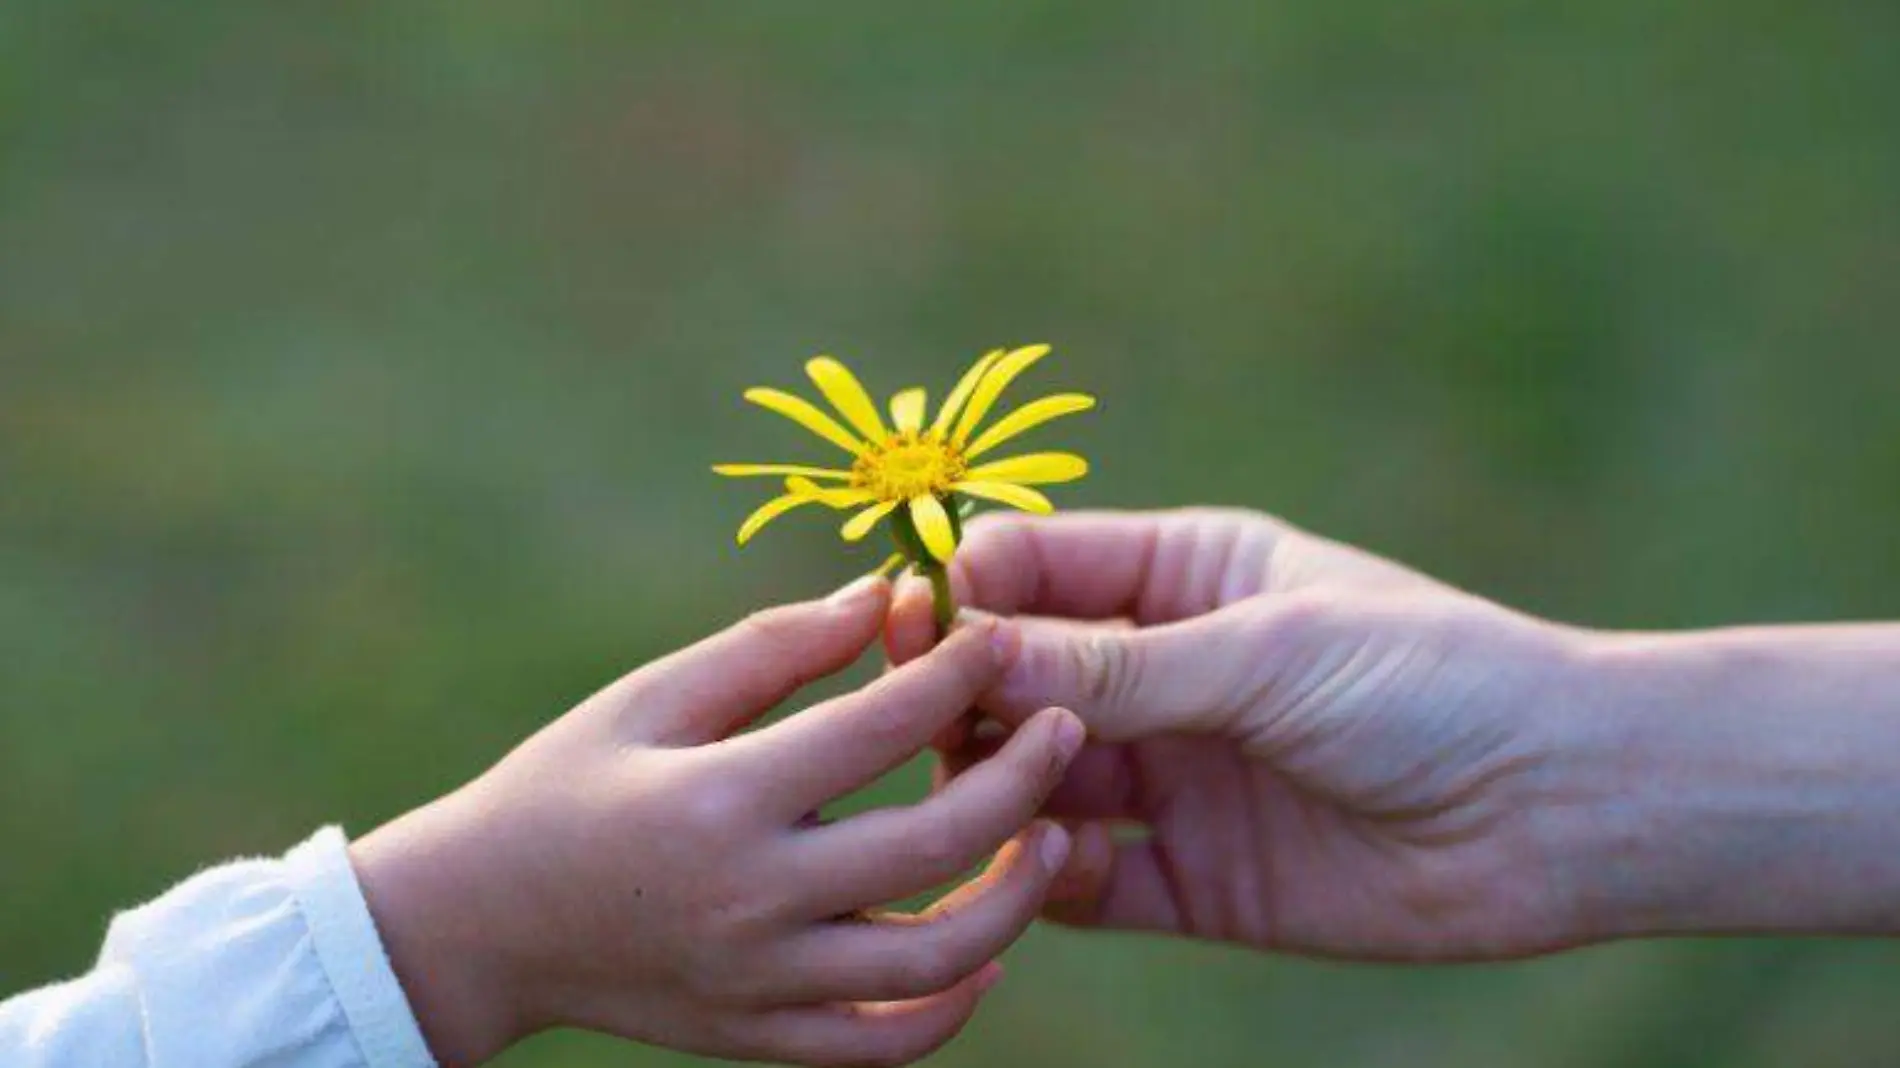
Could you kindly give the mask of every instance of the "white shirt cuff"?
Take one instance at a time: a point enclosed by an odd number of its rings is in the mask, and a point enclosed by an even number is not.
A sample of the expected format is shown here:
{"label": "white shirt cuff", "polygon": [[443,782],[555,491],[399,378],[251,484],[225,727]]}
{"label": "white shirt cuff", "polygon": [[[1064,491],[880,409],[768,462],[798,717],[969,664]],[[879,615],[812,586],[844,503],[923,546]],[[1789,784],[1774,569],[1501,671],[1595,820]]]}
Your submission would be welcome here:
{"label": "white shirt cuff", "polygon": [[382,945],[348,855],[346,838],[338,827],[327,827],[285,855],[286,879],[305,918],[316,954],[360,1047],[368,1068],[434,1068],[434,1061]]}

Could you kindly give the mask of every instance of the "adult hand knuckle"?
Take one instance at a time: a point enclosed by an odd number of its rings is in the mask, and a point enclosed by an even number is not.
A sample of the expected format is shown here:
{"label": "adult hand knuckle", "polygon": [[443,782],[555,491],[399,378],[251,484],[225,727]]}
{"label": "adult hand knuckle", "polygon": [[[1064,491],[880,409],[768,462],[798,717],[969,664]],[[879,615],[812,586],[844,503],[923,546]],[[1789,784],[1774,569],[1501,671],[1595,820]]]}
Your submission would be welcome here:
{"label": "adult hand knuckle", "polygon": [[1071,665],[1085,697],[1098,704],[1117,704],[1129,698],[1139,681],[1139,662],[1124,635],[1103,631],[1083,633],[1070,646]]}

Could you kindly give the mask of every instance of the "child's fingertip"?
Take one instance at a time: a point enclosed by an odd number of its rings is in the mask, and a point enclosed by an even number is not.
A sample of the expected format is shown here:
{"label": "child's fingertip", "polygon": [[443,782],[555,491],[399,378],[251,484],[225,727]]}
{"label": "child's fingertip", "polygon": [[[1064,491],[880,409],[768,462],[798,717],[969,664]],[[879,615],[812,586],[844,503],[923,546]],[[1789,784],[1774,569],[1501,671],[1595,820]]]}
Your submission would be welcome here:
{"label": "child's fingertip", "polygon": [[872,600],[881,597],[889,582],[879,574],[863,575],[834,592],[825,600],[828,605],[835,608],[850,609],[859,609]]}
{"label": "child's fingertip", "polygon": [[981,968],[972,979],[972,984],[976,993],[980,995],[986,993],[1002,979],[1004,972],[1002,964],[997,961],[990,961]]}
{"label": "child's fingertip", "polygon": [[1063,708],[1054,708],[1053,740],[1059,755],[1065,766],[1074,760],[1085,742],[1086,736],[1086,729],[1080,718],[1071,711]]}
{"label": "child's fingertip", "polygon": [[931,588],[927,581],[913,574],[907,573],[898,578],[894,590],[894,604],[901,609],[929,612],[932,597]]}
{"label": "child's fingertip", "polygon": [[885,629],[888,651],[893,662],[900,664],[916,658],[929,650],[934,641],[934,625],[928,587],[917,580],[907,577],[899,582],[894,590]]}

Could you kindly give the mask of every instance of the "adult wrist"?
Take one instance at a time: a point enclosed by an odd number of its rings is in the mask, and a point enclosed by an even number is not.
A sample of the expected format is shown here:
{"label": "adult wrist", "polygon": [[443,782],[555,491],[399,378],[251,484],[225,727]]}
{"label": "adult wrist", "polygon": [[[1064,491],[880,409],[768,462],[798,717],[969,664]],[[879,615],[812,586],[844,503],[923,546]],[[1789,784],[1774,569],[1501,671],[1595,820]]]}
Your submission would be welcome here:
{"label": "adult wrist", "polygon": [[1784,627],[1658,635],[1595,633],[1581,640],[1573,715],[1584,785],[1566,822],[1574,837],[1578,941],[1678,933],[1900,933],[1900,639],[1900,630]]}

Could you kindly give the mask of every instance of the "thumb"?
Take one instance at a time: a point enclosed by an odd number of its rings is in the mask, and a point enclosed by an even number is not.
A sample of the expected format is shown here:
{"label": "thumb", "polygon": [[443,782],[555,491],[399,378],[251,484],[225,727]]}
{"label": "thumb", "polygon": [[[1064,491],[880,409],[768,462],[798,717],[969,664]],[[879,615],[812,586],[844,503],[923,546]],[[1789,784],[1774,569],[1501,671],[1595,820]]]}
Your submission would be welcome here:
{"label": "thumb", "polygon": [[1185,621],[1142,629],[1047,618],[1019,617],[1008,622],[1021,632],[1021,652],[998,684],[981,701],[983,711],[1014,727],[1045,707],[1060,706],[1076,712],[1099,741],[1126,741],[1163,733],[1219,733],[1232,729],[1253,704],[1266,668],[1261,629],[1251,624],[1256,614],[1246,602]]}

